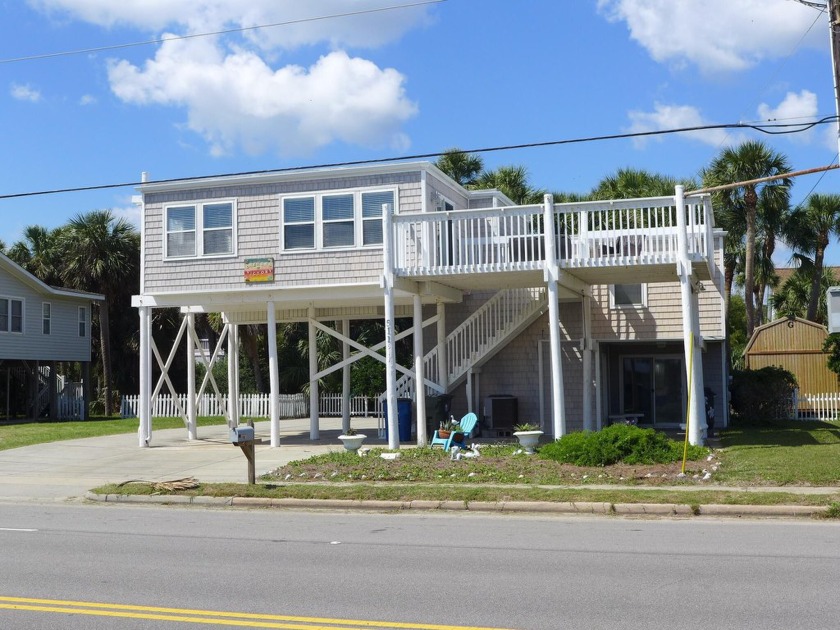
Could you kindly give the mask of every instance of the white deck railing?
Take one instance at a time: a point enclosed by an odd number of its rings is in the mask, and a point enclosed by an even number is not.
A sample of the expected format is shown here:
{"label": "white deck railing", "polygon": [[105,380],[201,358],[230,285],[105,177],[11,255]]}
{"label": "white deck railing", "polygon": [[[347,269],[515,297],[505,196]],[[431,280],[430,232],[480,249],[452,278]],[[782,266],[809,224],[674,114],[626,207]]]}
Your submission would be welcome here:
{"label": "white deck railing", "polygon": [[[239,396],[239,417],[269,418],[270,394],[244,394]],[[279,397],[279,414],[281,418],[302,418],[309,416],[309,396],[302,394],[281,395]],[[220,400],[213,394],[203,394],[197,402],[197,416],[225,416],[229,397],[224,394]],[[180,415],[179,406],[170,395],[160,395],[155,398],[151,417],[176,417]],[[350,411],[352,416],[363,417],[377,415],[377,400],[360,396],[350,398]],[[341,394],[324,394],[319,399],[319,416],[341,416]],[[122,396],[120,413],[122,418],[137,417],[139,406],[139,396]],[[182,410],[187,408],[187,394],[180,394],[177,398]]]}
{"label": "white deck railing", "polygon": [[[395,229],[395,270],[398,275],[438,275],[537,270],[543,268],[545,259],[544,209],[542,205],[532,205],[489,209],[400,214],[393,217]],[[560,268],[656,264],[676,262],[678,252],[678,232],[677,213],[673,196],[657,198],[554,204],[556,249]],[[713,253],[712,231],[714,222],[709,196],[690,197],[685,206],[688,254],[691,259],[711,261]]]}

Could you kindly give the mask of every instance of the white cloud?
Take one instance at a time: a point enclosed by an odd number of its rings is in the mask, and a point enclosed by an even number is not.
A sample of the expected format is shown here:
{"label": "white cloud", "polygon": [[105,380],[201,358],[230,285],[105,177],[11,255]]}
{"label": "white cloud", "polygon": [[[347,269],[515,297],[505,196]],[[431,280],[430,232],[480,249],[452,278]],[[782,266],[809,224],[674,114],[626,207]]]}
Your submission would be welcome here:
{"label": "white cloud", "polygon": [[85,106],[92,105],[97,103],[97,99],[94,95],[86,94],[80,98],[79,103],[80,105]]}
{"label": "white cloud", "polygon": [[127,221],[139,230],[141,221],[141,210],[139,205],[132,204],[122,207],[111,207],[110,211],[115,218],[120,219],[124,219]]}
{"label": "white cloud", "polygon": [[28,84],[19,84],[13,83],[11,86],[10,93],[12,97],[18,100],[36,103],[40,101],[42,97],[40,91],[32,87]]}
{"label": "white cloud", "polygon": [[[807,90],[803,90],[799,93],[788,92],[780,104],[774,108],[764,102],[758,106],[758,116],[761,121],[784,123],[811,122],[817,117],[818,111],[817,95]],[[811,142],[813,129],[798,133],[790,134],[786,137],[794,141],[803,142]]]}
{"label": "white cloud", "polygon": [[125,61],[112,62],[108,71],[113,91],[123,101],[140,105],[159,104],[185,107],[188,112],[188,127],[205,137],[215,155],[227,154],[239,146],[252,155],[272,149],[283,155],[300,155],[336,141],[372,146],[386,145],[401,150],[407,148],[408,140],[400,130],[402,124],[416,113],[417,108],[405,95],[403,75],[393,69],[382,69],[371,62],[336,51],[322,57],[309,68],[290,65],[275,71],[253,52],[241,51],[226,55],[210,39],[169,41],[163,44],[155,57],[140,68]]}
{"label": "white cloud", "polygon": [[[817,10],[787,0],[598,0],[598,8],[609,20],[626,22],[632,38],[645,48],[654,60],[679,65],[694,64],[707,73],[742,71],[764,59],[785,56],[793,50],[818,16]],[[803,43],[812,46],[826,46],[828,41],[826,34],[827,19],[824,14],[817,25],[811,29]]]}
{"label": "white cloud", "polygon": [[381,8],[383,3],[375,0],[316,0],[279,2],[274,0],[191,0],[187,11],[182,3],[168,0],[29,0],[30,5],[46,13],[62,17],[68,16],[106,27],[118,25],[130,26],[153,32],[169,29],[178,32],[197,33],[274,24],[282,25],[246,31],[241,36],[263,50],[290,49],[326,41],[336,47],[343,46],[372,48],[398,39],[408,30],[429,22],[429,8],[421,6],[365,13],[343,17],[328,17]]}
{"label": "white cloud", "polygon": [[[704,119],[697,107],[686,105],[668,105],[656,103],[652,112],[632,111],[628,112],[631,124],[627,131],[634,133],[640,133],[682,128],[706,126],[713,123]],[[724,129],[708,129],[681,133],[684,137],[717,147],[737,144],[744,140],[743,134]],[[643,148],[649,138],[635,138],[634,143],[637,148]],[[664,136],[651,136],[661,140]]]}

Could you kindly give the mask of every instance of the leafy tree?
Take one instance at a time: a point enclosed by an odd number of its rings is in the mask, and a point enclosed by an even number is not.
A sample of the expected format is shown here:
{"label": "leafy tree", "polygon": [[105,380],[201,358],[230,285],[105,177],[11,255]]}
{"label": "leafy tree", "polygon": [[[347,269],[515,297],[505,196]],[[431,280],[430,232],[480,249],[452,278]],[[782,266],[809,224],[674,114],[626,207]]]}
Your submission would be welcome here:
{"label": "leafy tree", "polygon": [[[104,299],[99,306],[98,320],[100,339],[100,354],[106,415],[112,415],[112,381],[110,315],[110,308],[125,291],[126,286],[132,286],[139,262],[139,235],[131,224],[124,220],[115,218],[110,210],[96,210],[73,217],[59,239],[59,246],[62,251],[63,266],[60,271],[61,281],[69,287],[103,294]],[[133,286],[135,293],[140,286]]]}
{"label": "leafy tree", "polygon": [[52,285],[59,284],[62,253],[58,245],[62,231],[62,227],[52,230],[36,225],[29,225],[24,230],[22,239],[14,243],[8,252],[9,258],[47,284]]}
{"label": "leafy tree", "polygon": [[544,194],[543,190],[533,188],[529,183],[527,169],[523,166],[510,166],[501,166],[495,170],[482,172],[475,186],[479,188],[494,188],[499,190],[512,200],[516,205],[522,205],[542,202]]}
{"label": "leafy tree", "polygon": [[745,304],[742,296],[735,294],[730,300],[728,306],[728,311],[727,326],[729,347],[732,358],[732,367],[740,370],[743,366],[743,353],[749,340],[746,336],[746,323]]}
{"label": "leafy tree", "polygon": [[[774,294],[771,299],[772,306],[780,316],[806,317],[811,297],[813,280],[816,271],[813,265],[802,264],[792,276]],[[827,321],[827,314],[826,293],[829,287],[833,286],[837,283],[834,275],[830,269],[825,269],[822,274],[818,291],[818,304],[815,317],[808,320],[825,325]]]}
{"label": "leafy tree", "polygon": [[789,204],[791,179],[786,177],[764,182],[746,183],[756,179],[783,175],[792,170],[785,155],[773,151],[764,143],[757,141],[748,141],[735,148],[725,148],[702,173],[704,186],[736,185],[714,193],[716,205],[724,208],[730,217],[743,215],[745,229],[744,282],[747,323],[747,335],[751,336],[757,320],[755,298],[756,264],[756,244],[758,236],[758,211],[760,206],[768,210],[781,208]]}
{"label": "leafy tree", "polygon": [[840,194],[811,194],[804,207],[797,208],[792,214],[788,223],[787,233],[793,246],[799,253],[810,256],[813,264],[807,308],[806,318],[811,321],[820,321],[818,313],[821,296],[825,295],[823,276],[825,252],[832,237],[837,238],[840,234]]}

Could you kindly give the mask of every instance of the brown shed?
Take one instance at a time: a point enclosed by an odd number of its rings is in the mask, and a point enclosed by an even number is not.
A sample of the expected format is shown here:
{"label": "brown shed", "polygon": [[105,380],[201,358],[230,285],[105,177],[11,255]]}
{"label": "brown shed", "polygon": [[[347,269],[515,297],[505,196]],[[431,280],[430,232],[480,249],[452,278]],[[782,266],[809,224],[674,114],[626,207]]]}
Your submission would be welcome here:
{"label": "brown shed", "polygon": [[824,326],[801,318],[781,318],[755,329],[753,334],[745,349],[745,366],[749,369],[758,369],[768,366],[779,366],[794,374],[798,382],[800,394],[817,394],[840,392],[839,376],[827,368],[827,354],[821,350],[828,333]]}

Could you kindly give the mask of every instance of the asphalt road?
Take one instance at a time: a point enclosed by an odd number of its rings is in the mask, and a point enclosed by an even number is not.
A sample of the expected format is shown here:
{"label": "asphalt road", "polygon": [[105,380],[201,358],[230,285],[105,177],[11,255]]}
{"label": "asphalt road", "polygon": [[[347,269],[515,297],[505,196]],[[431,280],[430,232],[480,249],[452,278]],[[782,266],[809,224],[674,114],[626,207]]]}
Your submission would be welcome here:
{"label": "asphalt road", "polygon": [[[786,628],[836,628],[840,617],[840,526],[836,522],[733,520],[647,520],[458,514],[385,514],[201,509],[111,505],[40,505],[7,503],[0,505],[0,628],[23,630],[39,628],[98,629],[212,627],[347,628],[366,620],[385,621],[364,627],[420,628],[424,625],[517,628],[525,630],[568,628],[704,628]],[[218,611],[238,614],[223,618]]]}

